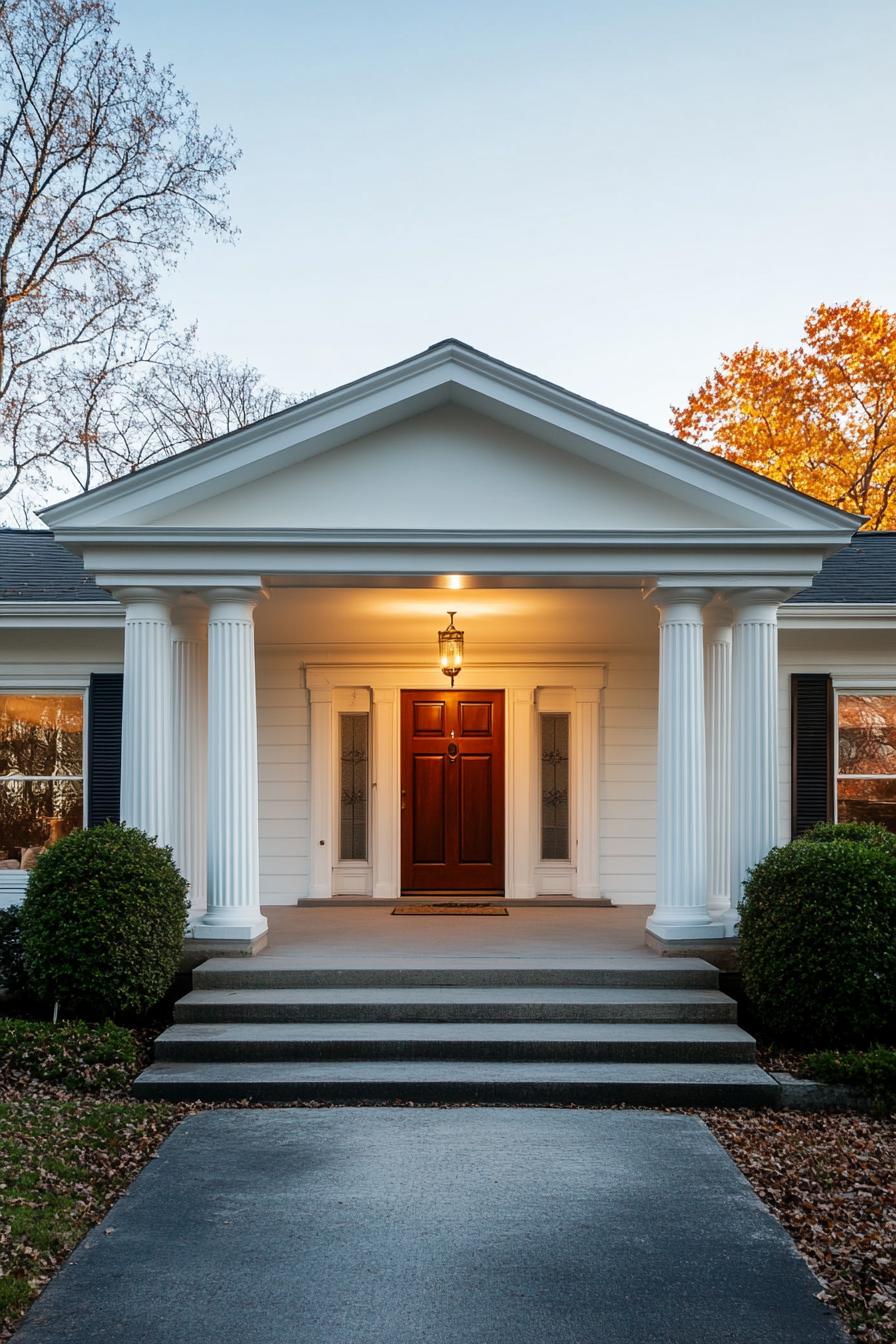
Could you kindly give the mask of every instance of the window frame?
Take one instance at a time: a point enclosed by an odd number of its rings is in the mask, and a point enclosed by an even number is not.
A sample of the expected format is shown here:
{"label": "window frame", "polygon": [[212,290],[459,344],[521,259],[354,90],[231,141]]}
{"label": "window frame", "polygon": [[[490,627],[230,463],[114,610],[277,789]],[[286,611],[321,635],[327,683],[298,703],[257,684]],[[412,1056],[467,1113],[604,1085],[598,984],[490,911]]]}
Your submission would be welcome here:
{"label": "window frame", "polygon": [[844,773],[840,768],[840,697],[891,697],[896,701],[896,681],[841,679],[833,678],[832,685],[834,702],[833,711],[833,805],[832,809],[834,822],[839,821],[840,800],[839,795],[839,785],[841,780],[873,780],[877,779],[896,782],[896,771],[890,774],[878,773]]}
{"label": "window frame", "polygon": [[[34,698],[79,698],[81,702],[81,773],[77,775],[0,775],[0,786],[5,784],[35,782],[51,783],[59,781],[81,782],[81,825],[74,829],[84,829],[86,825],[88,804],[87,792],[88,782],[88,717],[90,712],[89,697],[89,681],[74,681],[68,678],[57,682],[40,679],[35,682],[25,682],[21,676],[14,679],[7,677],[0,678],[0,697],[15,695]],[[27,880],[27,870],[4,870],[4,875],[8,878],[18,877],[21,872]]]}

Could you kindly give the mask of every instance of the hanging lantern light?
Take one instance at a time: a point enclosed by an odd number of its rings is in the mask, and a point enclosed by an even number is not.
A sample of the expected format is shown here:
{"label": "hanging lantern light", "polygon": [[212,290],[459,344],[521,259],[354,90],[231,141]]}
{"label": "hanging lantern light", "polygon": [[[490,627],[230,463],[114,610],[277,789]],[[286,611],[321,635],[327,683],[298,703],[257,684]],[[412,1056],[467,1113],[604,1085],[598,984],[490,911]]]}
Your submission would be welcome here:
{"label": "hanging lantern light", "polygon": [[438,632],[440,666],[443,673],[451,679],[452,687],[454,679],[463,668],[464,632],[456,628],[454,622],[455,611],[449,611],[449,624],[447,628]]}

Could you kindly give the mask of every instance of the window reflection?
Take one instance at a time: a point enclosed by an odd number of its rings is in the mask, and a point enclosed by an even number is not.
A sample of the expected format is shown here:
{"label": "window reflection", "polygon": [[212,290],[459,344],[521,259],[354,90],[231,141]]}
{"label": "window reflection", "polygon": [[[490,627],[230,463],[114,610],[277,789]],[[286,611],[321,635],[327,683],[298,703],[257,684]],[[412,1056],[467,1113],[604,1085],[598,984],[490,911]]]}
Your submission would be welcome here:
{"label": "window reflection", "polygon": [[877,822],[896,832],[896,695],[859,695],[846,694],[838,696],[838,737],[837,820],[842,821]]}
{"label": "window reflection", "polygon": [[83,824],[83,703],[81,697],[17,694],[0,695],[0,869],[30,869],[46,846]]}

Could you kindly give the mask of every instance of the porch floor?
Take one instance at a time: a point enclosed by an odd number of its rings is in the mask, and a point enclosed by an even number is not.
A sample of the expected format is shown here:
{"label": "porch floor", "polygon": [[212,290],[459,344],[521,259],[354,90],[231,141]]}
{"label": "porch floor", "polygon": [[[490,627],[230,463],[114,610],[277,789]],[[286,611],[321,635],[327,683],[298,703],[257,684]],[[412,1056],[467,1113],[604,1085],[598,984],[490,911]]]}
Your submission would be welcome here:
{"label": "porch floor", "polygon": [[511,906],[507,917],[457,916],[392,917],[392,901],[369,907],[326,905],[320,908],[272,906],[262,908],[269,922],[268,944],[262,957],[288,959],[297,966],[438,967],[447,965],[528,967],[588,966],[612,960],[631,965],[656,964],[657,954],[645,946],[645,922],[652,906],[577,909],[567,906],[556,908]]}

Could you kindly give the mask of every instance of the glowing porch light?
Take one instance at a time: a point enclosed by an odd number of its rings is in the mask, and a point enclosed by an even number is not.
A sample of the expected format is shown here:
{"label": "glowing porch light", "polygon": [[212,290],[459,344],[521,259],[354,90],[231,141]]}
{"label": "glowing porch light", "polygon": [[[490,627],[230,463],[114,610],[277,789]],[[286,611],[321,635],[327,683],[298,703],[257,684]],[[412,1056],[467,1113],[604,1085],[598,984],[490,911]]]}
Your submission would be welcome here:
{"label": "glowing porch light", "polygon": [[452,687],[454,679],[461,669],[463,664],[464,632],[456,628],[454,622],[455,611],[449,611],[449,624],[447,628],[438,632],[439,650],[439,659],[442,672],[451,679]]}

